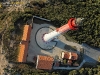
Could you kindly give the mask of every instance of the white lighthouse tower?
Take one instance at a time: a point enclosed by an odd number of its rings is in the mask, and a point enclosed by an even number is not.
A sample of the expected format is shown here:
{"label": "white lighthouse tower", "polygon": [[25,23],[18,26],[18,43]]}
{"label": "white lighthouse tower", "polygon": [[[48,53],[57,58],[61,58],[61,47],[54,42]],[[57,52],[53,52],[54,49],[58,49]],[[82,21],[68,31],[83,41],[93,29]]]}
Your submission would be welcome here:
{"label": "white lighthouse tower", "polygon": [[[39,29],[36,35],[36,42],[40,48],[44,49],[45,50],[50,50],[54,48],[56,46],[58,38],[57,40],[57,38],[60,34],[64,33],[70,30],[77,30],[79,26],[80,26],[83,19],[84,18],[72,18],[70,19],[69,19],[68,23],[64,25],[59,28],[56,28],[56,30],[51,29],[46,27],[41,27],[43,28]],[[46,29],[47,30],[50,29],[51,32],[47,33]]]}

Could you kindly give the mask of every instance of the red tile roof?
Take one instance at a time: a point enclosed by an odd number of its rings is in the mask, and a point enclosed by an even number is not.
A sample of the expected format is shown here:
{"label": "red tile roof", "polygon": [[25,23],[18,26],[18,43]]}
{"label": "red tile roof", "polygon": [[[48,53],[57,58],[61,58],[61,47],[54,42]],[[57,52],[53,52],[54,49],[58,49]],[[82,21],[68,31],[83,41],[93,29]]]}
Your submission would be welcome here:
{"label": "red tile roof", "polygon": [[26,62],[26,60],[28,49],[28,44],[30,39],[31,27],[30,25],[25,25],[24,28],[23,32],[22,41],[19,48],[20,48],[19,51],[18,58],[18,62]]}
{"label": "red tile roof", "polygon": [[51,70],[52,68],[53,63],[54,59],[52,57],[48,56],[46,56],[38,55],[37,57],[37,61],[36,68],[38,69],[42,69]]}
{"label": "red tile roof", "polygon": [[75,53],[71,52],[71,57],[72,55],[71,59],[73,60],[77,60],[78,58],[78,57],[77,53]]}
{"label": "red tile roof", "polygon": [[30,37],[31,30],[31,26],[29,25],[25,25],[24,28],[23,33],[22,40],[27,41],[29,41]]}
{"label": "red tile roof", "polygon": [[74,60],[77,60],[78,58],[78,57],[77,53],[71,52],[64,52],[64,57],[63,58]]}
{"label": "red tile roof", "polygon": [[69,59],[70,57],[70,56],[69,52],[64,52],[64,58]]}
{"label": "red tile roof", "polygon": [[28,43],[23,41],[20,45],[20,48],[18,56],[18,62],[26,62],[26,60],[28,49]]}

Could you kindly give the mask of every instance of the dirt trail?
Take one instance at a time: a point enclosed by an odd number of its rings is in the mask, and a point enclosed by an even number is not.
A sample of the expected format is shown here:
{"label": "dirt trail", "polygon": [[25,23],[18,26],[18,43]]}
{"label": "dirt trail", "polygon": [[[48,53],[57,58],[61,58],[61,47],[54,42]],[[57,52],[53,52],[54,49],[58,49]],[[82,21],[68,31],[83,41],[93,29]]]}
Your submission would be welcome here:
{"label": "dirt trail", "polygon": [[[7,13],[5,17],[4,16],[4,20],[2,20],[2,23],[1,23],[3,27],[3,28],[0,32],[0,33],[2,36],[2,41],[0,41],[1,42],[0,47],[0,75],[6,75],[4,74],[9,75],[4,72],[4,68],[7,68],[8,66],[11,67],[14,65],[10,63],[9,63],[5,56],[6,54],[5,50],[3,50],[3,44],[4,46],[3,42],[3,38],[6,31],[9,26],[8,24],[10,23],[11,19],[9,15],[12,11],[20,11],[24,12],[24,6],[22,5],[20,6],[16,6],[8,7],[5,9],[5,13],[7,10]],[[25,5],[25,4],[24,3],[24,5]]]}
{"label": "dirt trail", "polygon": [[3,38],[6,31],[8,27],[7,21],[5,22],[6,26],[6,27],[2,33],[2,39],[0,47],[0,75],[4,75],[5,74],[4,69],[5,68],[8,66],[10,66],[10,63],[9,65],[8,61],[5,56],[5,50],[3,50],[3,44],[4,46],[3,42]]}

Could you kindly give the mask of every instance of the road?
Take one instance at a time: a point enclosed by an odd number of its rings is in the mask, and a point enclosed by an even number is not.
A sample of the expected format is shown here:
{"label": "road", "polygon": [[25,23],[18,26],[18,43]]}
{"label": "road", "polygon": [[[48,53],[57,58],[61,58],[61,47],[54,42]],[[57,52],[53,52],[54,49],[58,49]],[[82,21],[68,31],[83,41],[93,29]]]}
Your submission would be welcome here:
{"label": "road", "polygon": [[100,55],[100,49],[97,50],[97,49],[92,48],[86,44],[84,43],[83,42],[82,46],[84,49],[84,58],[86,62],[96,64],[96,62],[97,62]]}

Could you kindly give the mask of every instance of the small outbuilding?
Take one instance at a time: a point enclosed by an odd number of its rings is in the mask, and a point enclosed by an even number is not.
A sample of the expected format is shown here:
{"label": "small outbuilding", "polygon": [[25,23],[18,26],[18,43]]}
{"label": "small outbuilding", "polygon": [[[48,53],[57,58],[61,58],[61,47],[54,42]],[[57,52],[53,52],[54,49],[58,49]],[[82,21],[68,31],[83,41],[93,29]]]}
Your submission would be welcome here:
{"label": "small outbuilding", "polygon": [[31,26],[29,25],[25,25],[23,31],[22,41],[20,43],[19,48],[18,61],[19,62],[26,62],[26,59],[28,51],[28,47],[30,38],[31,30]]}
{"label": "small outbuilding", "polygon": [[51,70],[53,65],[54,60],[53,57],[47,56],[38,55],[37,58],[36,69],[42,69],[47,70]]}

